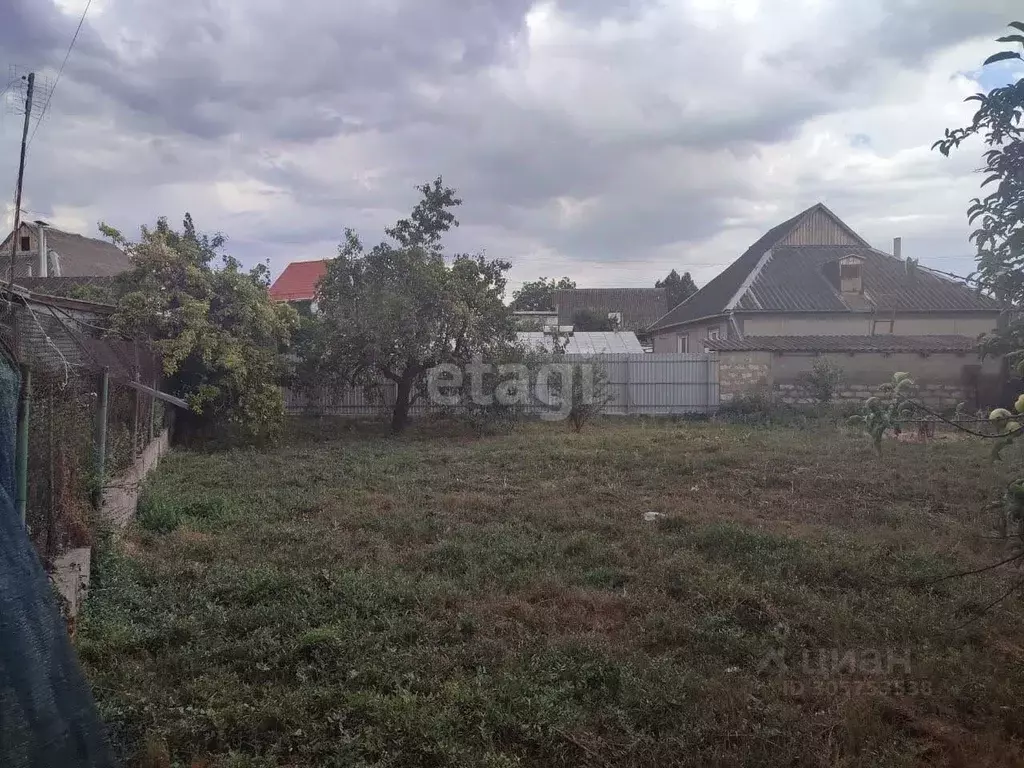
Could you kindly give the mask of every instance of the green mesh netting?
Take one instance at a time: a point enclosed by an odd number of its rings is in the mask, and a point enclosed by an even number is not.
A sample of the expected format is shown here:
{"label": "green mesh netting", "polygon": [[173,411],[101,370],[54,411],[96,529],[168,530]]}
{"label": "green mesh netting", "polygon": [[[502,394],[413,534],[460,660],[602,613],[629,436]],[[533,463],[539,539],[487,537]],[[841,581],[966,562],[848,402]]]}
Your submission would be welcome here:
{"label": "green mesh netting", "polygon": [[6,360],[0,359],[0,766],[7,768],[95,768],[115,765],[88,686],[79,667],[47,577],[15,509],[14,449],[20,376]]}

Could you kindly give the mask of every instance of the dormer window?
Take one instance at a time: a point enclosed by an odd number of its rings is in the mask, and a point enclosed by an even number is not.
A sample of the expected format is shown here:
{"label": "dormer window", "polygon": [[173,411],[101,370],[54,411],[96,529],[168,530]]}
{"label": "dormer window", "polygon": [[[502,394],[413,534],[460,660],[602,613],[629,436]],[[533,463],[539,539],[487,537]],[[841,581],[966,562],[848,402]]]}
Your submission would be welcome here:
{"label": "dormer window", "polygon": [[839,266],[840,288],[841,293],[846,294],[859,294],[863,293],[862,273],[862,259],[856,256],[848,256],[841,260]]}

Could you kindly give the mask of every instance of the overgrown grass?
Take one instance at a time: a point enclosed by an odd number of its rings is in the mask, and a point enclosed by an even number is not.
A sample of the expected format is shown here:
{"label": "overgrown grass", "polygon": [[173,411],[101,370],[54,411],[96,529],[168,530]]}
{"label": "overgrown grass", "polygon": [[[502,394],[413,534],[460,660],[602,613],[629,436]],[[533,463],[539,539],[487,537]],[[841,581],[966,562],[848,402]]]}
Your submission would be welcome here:
{"label": "overgrown grass", "polygon": [[[129,762],[147,752],[182,766],[712,766],[1021,765],[1024,611],[1016,597],[983,614],[983,607],[1011,584],[1015,574],[1000,572],[924,585],[945,573],[994,561],[1002,552],[979,509],[996,491],[1002,471],[986,463],[985,448],[966,441],[887,445],[886,458],[875,459],[865,438],[833,429],[754,429],[736,425],[608,421],[575,435],[556,425],[536,424],[512,435],[480,439],[434,430],[397,439],[338,422],[301,422],[276,450],[172,453],[147,487],[136,528],[120,546],[103,551],[77,644],[117,747]],[[857,669],[828,669],[815,661],[833,652],[863,660]],[[888,670],[870,668],[871,653],[890,661]]]}

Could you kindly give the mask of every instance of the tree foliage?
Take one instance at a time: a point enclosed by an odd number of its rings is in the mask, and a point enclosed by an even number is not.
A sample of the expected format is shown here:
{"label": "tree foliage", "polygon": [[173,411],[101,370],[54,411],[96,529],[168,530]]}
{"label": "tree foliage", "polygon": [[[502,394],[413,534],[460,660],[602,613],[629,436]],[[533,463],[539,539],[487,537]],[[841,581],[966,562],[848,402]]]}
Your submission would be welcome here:
{"label": "tree foliage", "polygon": [[134,267],[119,277],[115,289],[117,309],[113,317],[113,330],[127,337],[151,339],[161,356],[169,390],[187,401],[194,412],[206,423],[232,424],[251,436],[265,436],[274,433],[283,419],[283,403],[278,385],[284,372],[280,353],[288,344],[297,318],[289,306],[272,302],[268,295],[269,271],[264,264],[246,272],[235,258],[223,253],[225,236],[198,234],[190,215],[186,213],[181,233],[172,229],[165,218],[160,218],[154,228],[142,227],[139,242],[129,242],[116,230],[101,223],[101,231],[128,251]]}
{"label": "tree foliage", "polygon": [[[982,188],[991,190],[987,195],[972,200],[967,212],[970,223],[975,227],[970,237],[976,248],[977,269],[972,276],[981,288],[1008,306],[1024,306],[1024,124],[1024,77],[1014,83],[970,96],[966,100],[978,104],[970,126],[945,130],[945,136],[932,146],[946,156],[968,138],[979,137],[985,145]],[[988,341],[988,352],[1013,353],[1024,371],[1024,323],[1018,321],[1009,323]],[[1002,37],[997,41],[1024,47],[1024,22],[1014,22],[1010,25],[1017,33]],[[1010,60],[1021,60],[1021,52],[1008,50],[989,56],[984,65]]]}
{"label": "tree foliage", "polygon": [[574,332],[589,332],[612,331],[616,330],[614,321],[605,313],[590,309],[583,308],[576,311],[573,315],[572,320],[572,324]]}
{"label": "tree foliage", "polygon": [[666,288],[669,308],[673,308],[694,294],[698,289],[689,272],[685,272],[682,277],[674,268],[665,278],[654,283],[656,288]]}
{"label": "tree foliage", "polygon": [[464,365],[476,355],[485,355],[515,339],[511,311],[502,301],[510,263],[462,253],[447,261],[441,239],[457,222],[453,210],[462,203],[440,177],[417,188],[423,196],[410,215],[385,231],[388,239],[366,250],[355,232],[348,229],[336,259],[331,261],[318,292],[320,332],[308,351],[315,374],[346,385],[359,384],[370,387],[384,379],[394,382],[398,394],[393,408],[392,431],[399,432],[406,426],[410,404],[424,390],[426,371],[442,363]]}
{"label": "tree foliage", "polygon": [[567,277],[562,277],[558,279],[541,277],[535,281],[524,282],[520,288],[513,292],[513,297],[510,308],[517,311],[529,310],[534,311],[551,311],[555,310],[553,295],[555,290],[566,289],[576,289],[576,283]]}

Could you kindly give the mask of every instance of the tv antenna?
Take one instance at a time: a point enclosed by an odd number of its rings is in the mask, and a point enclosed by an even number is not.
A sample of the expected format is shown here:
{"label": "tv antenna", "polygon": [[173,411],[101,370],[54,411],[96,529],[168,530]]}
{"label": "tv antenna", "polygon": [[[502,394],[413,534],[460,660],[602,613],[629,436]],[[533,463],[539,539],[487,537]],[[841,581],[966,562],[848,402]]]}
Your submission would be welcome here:
{"label": "tv antenna", "polygon": [[[39,120],[43,119],[47,101],[53,90],[54,84],[51,78],[42,76],[22,67],[15,65],[10,65],[3,101],[3,107],[5,114],[28,115],[30,119]],[[28,98],[30,87],[32,92],[32,98],[30,102]]]}
{"label": "tv antenna", "polygon": [[15,192],[14,219],[11,242],[10,285],[14,287],[17,246],[19,239],[21,207],[28,130],[33,117],[41,120],[54,84],[46,78],[37,78],[35,73],[12,65],[9,71],[9,80],[4,94],[5,106],[13,112],[24,116],[17,181]]}

